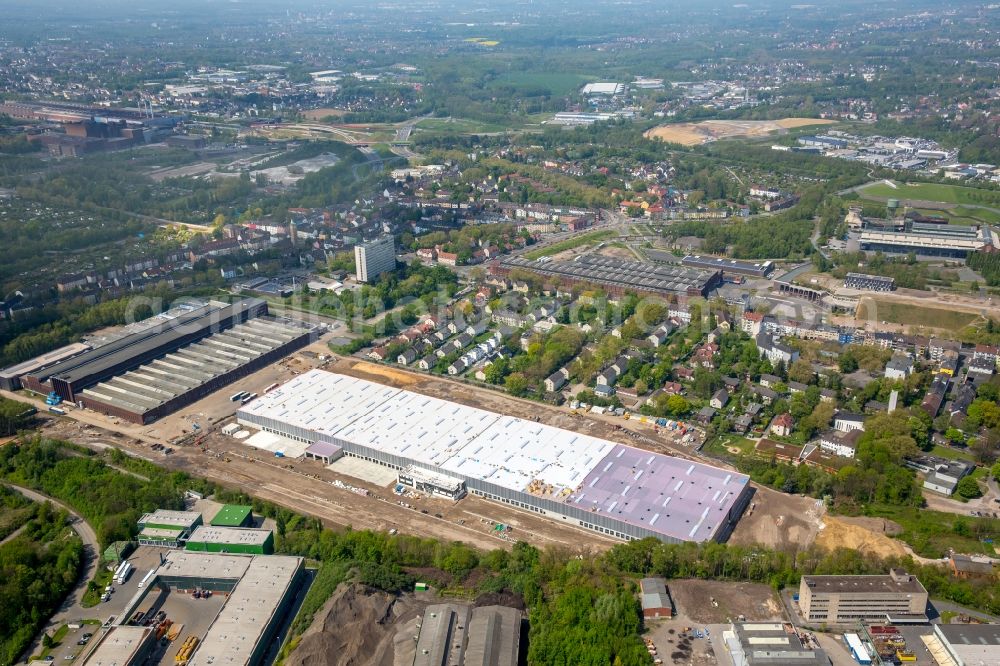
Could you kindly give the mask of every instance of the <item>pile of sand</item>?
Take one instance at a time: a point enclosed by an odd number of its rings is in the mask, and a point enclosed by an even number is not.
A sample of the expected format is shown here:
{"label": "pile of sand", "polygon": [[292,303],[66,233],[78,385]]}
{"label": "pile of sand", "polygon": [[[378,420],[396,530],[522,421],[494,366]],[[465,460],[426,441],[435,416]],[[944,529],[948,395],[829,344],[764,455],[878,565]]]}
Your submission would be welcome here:
{"label": "pile of sand", "polygon": [[[833,550],[840,547],[858,551],[863,554],[871,554],[881,558],[900,557],[910,554],[905,544],[888,536],[899,532],[899,526],[891,521],[884,521],[880,519],[849,519],[827,516],[823,519],[825,526],[816,538],[816,544],[826,549]],[[856,524],[863,521],[867,524]]]}

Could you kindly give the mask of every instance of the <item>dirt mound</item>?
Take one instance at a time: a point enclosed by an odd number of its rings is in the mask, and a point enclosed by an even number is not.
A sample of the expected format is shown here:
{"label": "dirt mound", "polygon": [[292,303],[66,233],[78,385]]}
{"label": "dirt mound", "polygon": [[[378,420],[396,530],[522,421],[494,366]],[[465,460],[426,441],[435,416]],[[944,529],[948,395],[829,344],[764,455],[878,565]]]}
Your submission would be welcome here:
{"label": "dirt mound", "polygon": [[[884,558],[905,556],[909,554],[905,545],[901,542],[886,535],[892,533],[894,528],[898,530],[897,524],[879,519],[863,519],[855,518],[849,519],[827,516],[823,518],[825,526],[820,532],[816,540],[817,545],[830,550],[841,547]],[[856,524],[861,521],[865,524]]]}
{"label": "dirt mound", "polygon": [[504,591],[499,593],[491,593],[481,595],[474,600],[474,607],[494,606],[501,606],[513,608],[524,611],[527,607],[523,598],[520,594],[508,591]]}
{"label": "dirt mound", "polygon": [[359,584],[348,584],[340,586],[317,616],[311,627],[304,633],[298,646],[284,662],[289,666],[393,666],[397,628],[421,614],[426,604],[417,600],[411,595],[394,596]]}

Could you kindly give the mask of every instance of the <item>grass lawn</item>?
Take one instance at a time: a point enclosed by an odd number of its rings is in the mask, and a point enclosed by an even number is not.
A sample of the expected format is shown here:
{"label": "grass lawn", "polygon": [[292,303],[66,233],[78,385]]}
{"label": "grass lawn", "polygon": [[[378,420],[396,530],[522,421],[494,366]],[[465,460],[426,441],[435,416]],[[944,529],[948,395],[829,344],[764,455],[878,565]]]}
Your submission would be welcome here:
{"label": "grass lawn", "polygon": [[609,230],[602,230],[583,234],[525,253],[525,258],[532,260],[538,259],[542,257],[554,255],[564,251],[588,245],[594,245],[602,241],[617,235],[617,232]]}
{"label": "grass lawn", "polygon": [[549,91],[552,96],[563,96],[575,92],[588,82],[595,78],[584,74],[560,72],[512,72],[498,77],[491,83],[492,87],[502,87],[511,86],[523,91],[540,90],[544,89]]}
{"label": "grass lawn", "polygon": [[[880,181],[863,188],[860,192],[861,197],[880,197],[928,201],[957,204],[968,204],[991,205],[989,197],[995,197],[992,206],[1000,208],[1000,196],[991,191],[955,185],[931,183],[915,183],[911,184],[897,183],[896,189]],[[981,194],[987,197],[979,202],[973,198],[973,194]]]}
{"label": "grass lawn", "polygon": [[422,130],[440,132],[464,134],[479,133],[491,133],[504,131],[507,127],[498,124],[494,124],[459,118],[427,118],[417,122],[416,127]]}
{"label": "grass lawn", "polygon": [[732,460],[740,454],[734,453],[737,448],[742,455],[750,455],[754,452],[755,441],[733,434],[727,434],[715,438],[702,447],[702,451],[713,455]]}
{"label": "grass lawn", "polygon": [[101,603],[101,597],[106,586],[111,583],[114,573],[100,566],[93,581],[88,584],[88,588],[81,601],[81,606],[85,608],[90,608],[96,606]]}
{"label": "grass lawn", "polygon": [[978,315],[972,313],[919,306],[908,303],[898,303],[889,301],[870,299],[864,299],[860,304],[856,315],[858,319],[881,321],[906,325],[912,325],[951,330],[956,331],[967,326],[978,319]]}
{"label": "grass lawn", "polygon": [[871,505],[865,508],[865,515],[889,519],[897,523],[902,527],[902,532],[896,537],[911,546],[917,554],[925,557],[938,558],[944,557],[949,547],[963,553],[996,555],[992,544],[983,543],[983,539],[1000,539],[1000,519],[980,518],[911,507],[900,507],[884,505]]}
{"label": "grass lawn", "polygon": [[973,462],[973,458],[971,454],[963,450],[946,446],[935,445],[930,453],[935,456],[951,460],[959,460],[969,462]]}

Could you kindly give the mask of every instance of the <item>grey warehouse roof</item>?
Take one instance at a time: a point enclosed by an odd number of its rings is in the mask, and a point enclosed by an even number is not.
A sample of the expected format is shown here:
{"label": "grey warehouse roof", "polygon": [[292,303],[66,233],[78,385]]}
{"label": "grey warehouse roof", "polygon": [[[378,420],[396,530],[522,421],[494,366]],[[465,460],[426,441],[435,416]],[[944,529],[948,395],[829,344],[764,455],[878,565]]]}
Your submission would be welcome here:
{"label": "grey warehouse roof", "polygon": [[561,503],[574,505],[582,511],[605,516],[685,542],[712,540],[747,486],[748,476],[621,445],[587,435],[495,413],[322,370],[312,370],[243,406],[237,413],[240,422],[320,440],[344,442],[378,451],[381,455],[400,457],[431,469]]}

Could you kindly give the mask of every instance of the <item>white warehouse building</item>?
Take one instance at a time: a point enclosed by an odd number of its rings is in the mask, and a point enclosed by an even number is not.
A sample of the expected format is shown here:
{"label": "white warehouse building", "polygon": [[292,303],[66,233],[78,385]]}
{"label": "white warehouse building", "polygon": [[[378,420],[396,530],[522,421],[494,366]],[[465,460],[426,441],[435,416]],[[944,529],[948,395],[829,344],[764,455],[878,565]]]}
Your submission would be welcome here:
{"label": "white warehouse building", "polygon": [[342,449],[343,453],[387,466],[399,472],[400,481],[456,500],[468,492],[622,539],[653,537],[669,542],[726,540],[753,494],[745,475],[655,453],[569,431],[343,375],[313,369],[240,408],[236,418],[244,425],[310,444],[324,442]]}

